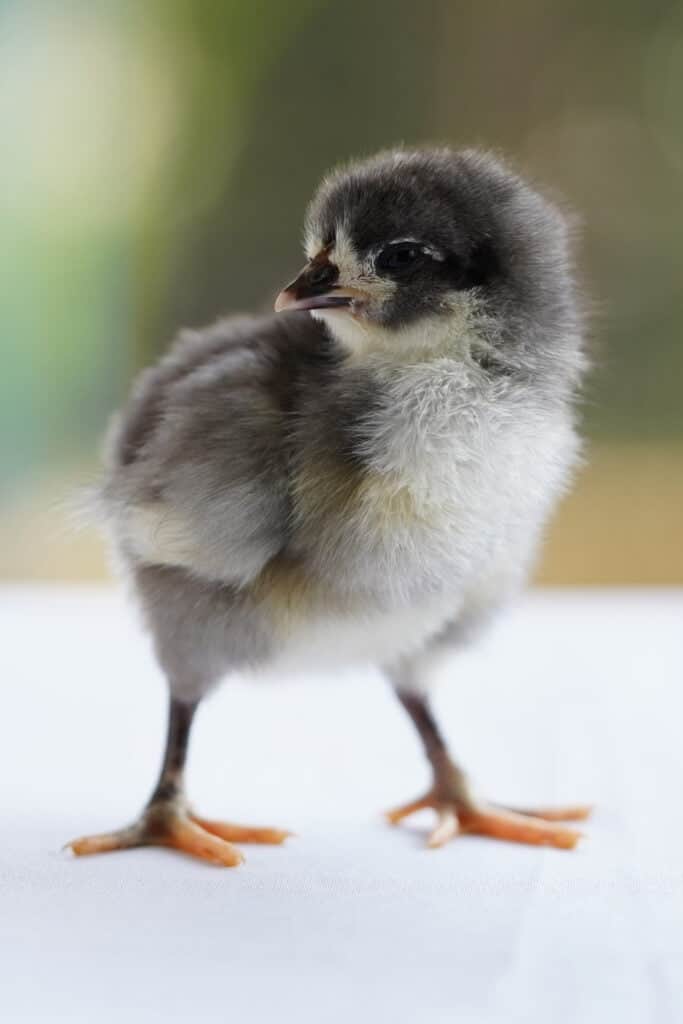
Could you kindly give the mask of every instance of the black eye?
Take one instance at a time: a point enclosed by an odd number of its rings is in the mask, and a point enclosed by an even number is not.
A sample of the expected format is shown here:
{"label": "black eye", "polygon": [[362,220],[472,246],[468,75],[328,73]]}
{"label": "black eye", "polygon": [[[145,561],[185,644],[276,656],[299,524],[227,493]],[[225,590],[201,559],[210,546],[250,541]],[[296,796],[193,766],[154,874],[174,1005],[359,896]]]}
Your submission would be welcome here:
{"label": "black eye", "polygon": [[418,243],[408,242],[397,242],[386,246],[377,256],[375,260],[375,267],[378,272],[387,272],[396,273],[410,270],[426,259],[427,255],[422,247]]}

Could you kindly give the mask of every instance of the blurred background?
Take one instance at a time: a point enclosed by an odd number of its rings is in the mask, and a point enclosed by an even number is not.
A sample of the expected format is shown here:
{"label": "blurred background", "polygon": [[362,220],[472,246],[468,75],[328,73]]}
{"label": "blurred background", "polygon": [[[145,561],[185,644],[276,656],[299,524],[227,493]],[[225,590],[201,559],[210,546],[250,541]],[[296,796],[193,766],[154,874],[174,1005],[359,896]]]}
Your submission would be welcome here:
{"label": "blurred background", "polygon": [[594,369],[583,408],[588,462],[551,528],[537,578],[548,583],[683,583],[683,259],[683,3],[666,0],[463,2],[448,0],[291,0],[260,3],[243,0],[2,0],[0,7],[0,119],[4,144],[0,174],[2,369],[0,376],[0,579],[99,579],[108,573],[102,542],[93,530],[72,530],[68,505],[74,489],[95,477],[100,436],[136,371],[162,351],[179,325],[200,325],[230,311],[269,309],[274,295],[301,263],[300,234],[305,204],[323,172],[338,161],[396,143],[479,144],[507,152],[519,168],[564,198],[583,221],[578,261],[591,298]]}

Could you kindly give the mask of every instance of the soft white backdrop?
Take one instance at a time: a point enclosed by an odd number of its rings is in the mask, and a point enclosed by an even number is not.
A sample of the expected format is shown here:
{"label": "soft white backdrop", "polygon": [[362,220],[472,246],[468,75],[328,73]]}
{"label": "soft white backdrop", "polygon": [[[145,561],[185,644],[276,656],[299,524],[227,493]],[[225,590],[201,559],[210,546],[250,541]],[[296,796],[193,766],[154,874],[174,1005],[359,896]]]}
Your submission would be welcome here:
{"label": "soft white backdrop", "polygon": [[2,716],[0,720],[0,1018],[9,1021],[295,1021],[299,1024],[355,1021],[592,1024],[679,1024],[683,1017],[682,592],[545,591],[534,594],[502,620],[476,651],[454,660],[436,694],[436,707],[453,746],[485,795],[513,803],[595,801],[597,808],[581,847],[573,853],[516,846],[468,836],[434,853],[423,848],[424,817],[396,830],[382,824],[381,809],[419,793],[428,775],[409,723],[374,671],[339,678],[225,685],[199,712],[187,775],[190,797],[208,815],[293,828],[299,835],[284,848],[245,847],[248,862],[237,871],[212,868],[169,852],[149,849],[77,860],[59,850],[67,838],[124,824],[138,810],[153,782],[160,756],[165,712],[164,686],[133,615],[117,592],[100,589],[15,588],[0,591]]}

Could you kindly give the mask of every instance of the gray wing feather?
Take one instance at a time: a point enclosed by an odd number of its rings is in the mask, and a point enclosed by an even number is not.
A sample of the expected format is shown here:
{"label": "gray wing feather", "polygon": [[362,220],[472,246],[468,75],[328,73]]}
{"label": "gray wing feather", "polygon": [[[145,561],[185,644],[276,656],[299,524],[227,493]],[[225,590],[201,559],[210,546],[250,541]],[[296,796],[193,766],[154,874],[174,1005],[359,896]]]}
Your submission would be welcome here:
{"label": "gray wing feather", "polygon": [[159,364],[141,375],[128,405],[114,427],[109,444],[108,471],[101,498],[120,552],[137,563],[183,566],[207,578],[242,584],[252,579],[286,542],[288,520],[287,411],[283,398],[291,389],[293,339],[287,336],[295,326],[299,342],[311,341],[311,328],[299,321],[285,329],[268,320],[228,320],[202,332],[186,332]]}

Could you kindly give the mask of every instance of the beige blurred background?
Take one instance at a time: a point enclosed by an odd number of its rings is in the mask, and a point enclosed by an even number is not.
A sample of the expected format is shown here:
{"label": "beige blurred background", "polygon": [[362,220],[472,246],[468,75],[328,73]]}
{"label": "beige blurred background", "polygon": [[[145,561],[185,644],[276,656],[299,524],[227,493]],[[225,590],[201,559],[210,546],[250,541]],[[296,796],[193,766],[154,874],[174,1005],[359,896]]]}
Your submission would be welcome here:
{"label": "beige blurred background", "polygon": [[99,579],[108,574],[102,543],[94,531],[71,529],[69,507],[74,490],[96,477],[98,444],[109,415],[123,398],[135,371],[161,352],[178,325],[202,324],[228,311],[269,308],[273,295],[301,263],[300,228],[305,204],[322,173],[337,161],[396,143],[480,144],[510,153],[520,168],[564,197],[583,221],[579,261],[591,299],[594,369],[583,407],[587,464],[550,531],[538,578],[551,583],[683,583],[683,260],[683,4],[661,0],[454,2],[450,0],[288,0],[284,2],[161,0],[97,2],[5,0],[0,7],[0,113],[3,147],[0,175],[2,362],[0,381],[0,579]]}

